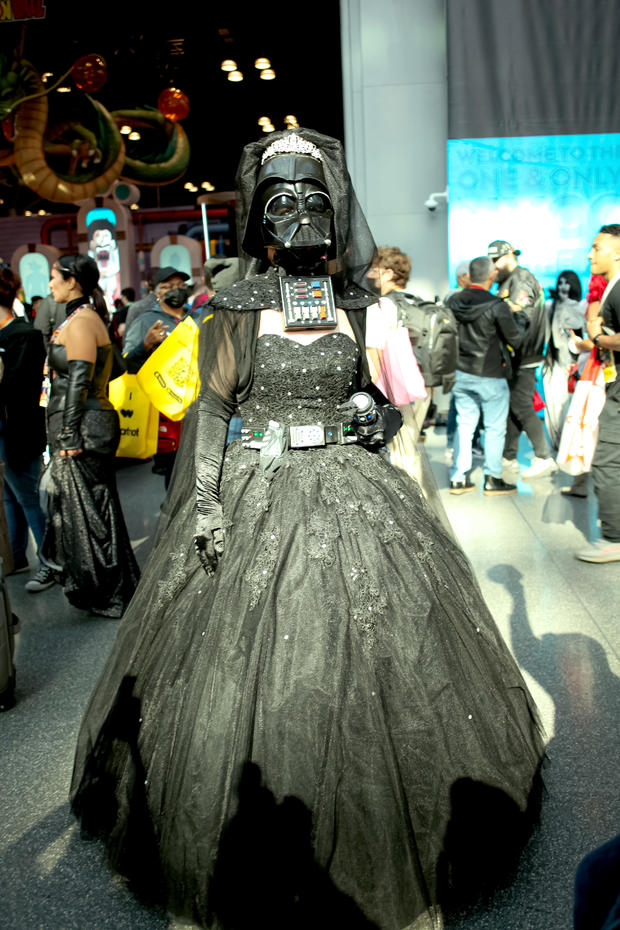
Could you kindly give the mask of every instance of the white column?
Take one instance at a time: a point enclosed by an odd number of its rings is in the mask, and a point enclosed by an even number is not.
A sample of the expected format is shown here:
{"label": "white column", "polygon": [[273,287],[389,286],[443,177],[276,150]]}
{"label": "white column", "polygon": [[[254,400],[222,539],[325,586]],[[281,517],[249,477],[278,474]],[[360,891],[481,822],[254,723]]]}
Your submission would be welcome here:
{"label": "white column", "polygon": [[446,190],[447,99],[445,19],[445,0],[340,0],[346,156],[354,185],[378,245],[395,245],[410,255],[413,264],[410,286],[415,292],[427,298],[442,297],[449,288],[447,252],[447,205],[444,199],[433,213],[423,206],[431,193]]}

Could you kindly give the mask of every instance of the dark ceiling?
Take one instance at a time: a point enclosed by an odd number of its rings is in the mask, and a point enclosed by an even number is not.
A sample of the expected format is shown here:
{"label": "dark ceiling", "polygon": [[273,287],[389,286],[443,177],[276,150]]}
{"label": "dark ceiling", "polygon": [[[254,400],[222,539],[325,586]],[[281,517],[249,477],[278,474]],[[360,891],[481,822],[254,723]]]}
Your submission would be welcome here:
{"label": "dark ceiling", "polygon": [[[325,0],[312,5],[312,26],[300,27],[296,5],[278,0],[263,4],[228,3],[225,12],[211,4],[115,2],[97,5],[73,0],[47,0],[46,19],[24,23],[0,23],[1,49],[7,53],[23,44],[23,54],[41,74],[48,71],[60,77],[78,57],[94,51],[107,59],[108,81],[94,96],[109,110],[155,107],[160,91],[175,84],[189,96],[191,112],[183,122],[192,150],[190,167],[182,181],[156,187],[141,186],[140,207],[192,205],[198,195],[186,192],[183,183],[210,181],[217,191],[234,189],[235,173],[242,147],[262,134],[257,119],[267,114],[277,129],[284,128],[284,115],[295,114],[300,124],[343,139],[343,127],[339,0]],[[56,212],[67,212],[67,205],[47,203],[17,181],[7,168],[0,171],[1,195],[4,200],[0,215],[44,208]],[[230,83],[219,67],[223,58],[234,58],[245,77],[242,83]],[[277,76],[273,81],[260,80],[253,61],[262,55],[269,58]],[[68,108],[70,95],[52,93],[54,108]]]}

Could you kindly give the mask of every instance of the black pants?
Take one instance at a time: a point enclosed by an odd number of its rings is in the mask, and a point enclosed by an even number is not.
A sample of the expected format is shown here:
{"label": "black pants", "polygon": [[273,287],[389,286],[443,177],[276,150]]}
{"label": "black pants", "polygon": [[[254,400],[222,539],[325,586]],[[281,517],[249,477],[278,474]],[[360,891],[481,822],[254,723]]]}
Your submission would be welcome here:
{"label": "black pants", "polygon": [[525,431],[533,447],[535,456],[541,458],[548,458],[551,453],[545,437],[543,425],[533,408],[533,399],[536,387],[536,368],[524,368],[518,370],[510,383],[510,408],[508,418],[504,453],[504,457],[508,459],[516,459],[520,434]]}
{"label": "black pants", "polygon": [[599,435],[592,466],[595,491],[598,501],[602,535],[605,539],[620,543],[620,397],[611,397],[609,393],[599,420]]}

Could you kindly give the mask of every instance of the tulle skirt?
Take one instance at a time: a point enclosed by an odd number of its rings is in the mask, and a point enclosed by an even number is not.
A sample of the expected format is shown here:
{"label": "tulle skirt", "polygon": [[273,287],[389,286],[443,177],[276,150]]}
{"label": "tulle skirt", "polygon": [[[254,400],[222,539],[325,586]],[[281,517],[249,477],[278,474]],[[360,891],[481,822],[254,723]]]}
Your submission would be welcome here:
{"label": "tulle skirt", "polygon": [[518,669],[486,607],[465,554],[429,508],[416,482],[379,456],[357,447],[336,446],[285,453],[278,471],[268,479],[260,469],[259,454],[234,442],[227,450],[221,484],[226,533],[226,549],[214,577],[206,577],[193,550],[194,504],[192,497],[175,508],[151,556],[88,709],[79,737],[72,791],[73,807],[87,833],[104,837],[111,863],[147,901],[161,904],[210,928],[282,927],[431,928],[439,926],[441,907],[487,880],[492,884],[522,846],[532,815],[543,748],[534,705]]}

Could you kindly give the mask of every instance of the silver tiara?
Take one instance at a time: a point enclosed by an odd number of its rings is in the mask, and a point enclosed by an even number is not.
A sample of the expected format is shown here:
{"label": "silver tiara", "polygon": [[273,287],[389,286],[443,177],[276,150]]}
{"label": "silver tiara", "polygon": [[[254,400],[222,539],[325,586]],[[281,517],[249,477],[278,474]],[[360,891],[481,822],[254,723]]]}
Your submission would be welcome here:
{"label": "silver tiara", "polygon": [[323,157],[321,151],[312,143],[306,140],[294,133],[292,133],[274,141],[268,147],[263,154],[261,161],[261,166],[268,159],[274,156],[285,154],[294,154],[307,155],[323,162]]}

